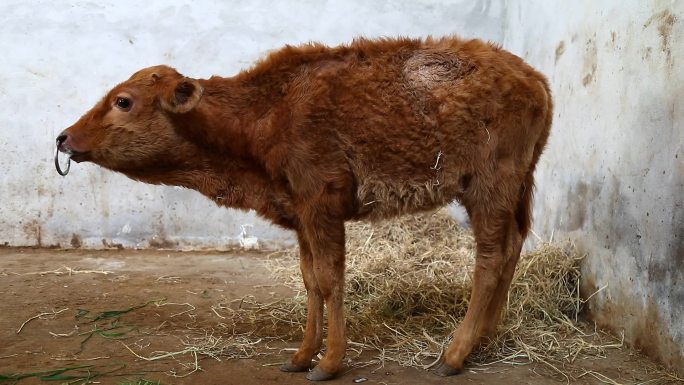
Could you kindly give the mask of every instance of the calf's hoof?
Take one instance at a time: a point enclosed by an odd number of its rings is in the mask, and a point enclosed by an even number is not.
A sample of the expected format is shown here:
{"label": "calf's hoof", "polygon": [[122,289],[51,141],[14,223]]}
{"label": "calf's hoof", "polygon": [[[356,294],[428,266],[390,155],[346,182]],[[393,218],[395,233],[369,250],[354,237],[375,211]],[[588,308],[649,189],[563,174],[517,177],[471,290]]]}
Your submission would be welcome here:
{"label": "calf's hoof", "polygon": [[309,370],[310,369],[310,365],[303,366],[297,365],[291,362],[292,361],[287,361],[280,366],[280,370],[284,372],[304,372]]}
{"label": "calf's hoof", "polygon": [[306,378],[311,381],[324,381],[332,379],[335,377],[335,373],[328,373],[322,369],[321,370],[320,366],[316,366],[307,374]]}
{"label": "calf's hoof", "polygon": [[442,361],[433,371],[434,374],[441,377],[446,377],[455,375],[461,373],[461,369],[452,367],[449,365],[444,361]]}

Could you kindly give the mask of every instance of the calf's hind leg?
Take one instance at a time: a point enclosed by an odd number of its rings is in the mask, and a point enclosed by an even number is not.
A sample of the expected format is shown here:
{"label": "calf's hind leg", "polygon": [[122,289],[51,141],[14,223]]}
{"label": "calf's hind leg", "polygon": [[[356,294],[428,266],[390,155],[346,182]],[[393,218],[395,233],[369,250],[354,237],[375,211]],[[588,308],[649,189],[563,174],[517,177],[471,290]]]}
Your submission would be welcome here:
{"label": "calf's hind leg", "polygon": [[456,331],[453,339],[448,347],[440,364],[435,370],[436,374],[442,376],[457,374],[462,370],[465,359],[479,340],[481,329],[488,310],[501,280],[506,260],[505,243],[509,224],[512,219],[511,212],[504,210],[492,210],[488,212],[482,207],[472,209],[471,221],[477,245],[476,254],[476,263],[473,280],[473,287],[470,302],[464,319]]}
{"label": "calf's hind leg", "polygon": [[506,302],[511,283],[521,251],[523,242],[523,238],[519,231],[517,223],[514,219],[509,222],[509,228],[508,237],[506,243],[506,262],[500,279],[493,297],[486,312],[478,334],[482,339],[491,338],[494,334],[501,319],[501,313]]}
{"label": "calf's hind leg", "polygon": [[485,315],[479,335],[483,337],[491,337],[495,332],[501,317],[501,313],[503,306],[507,299],[510,287],[521,252],[523,244],[529,230],[531,224],[532,190],[534,184],[533,173],[533,168],[531,166],[519,188],[519,194],[520,200],[518,201],[514,216],[509,220],[508,233],[504,246],[506,254],[506,263],[500,280],[493,298]]}

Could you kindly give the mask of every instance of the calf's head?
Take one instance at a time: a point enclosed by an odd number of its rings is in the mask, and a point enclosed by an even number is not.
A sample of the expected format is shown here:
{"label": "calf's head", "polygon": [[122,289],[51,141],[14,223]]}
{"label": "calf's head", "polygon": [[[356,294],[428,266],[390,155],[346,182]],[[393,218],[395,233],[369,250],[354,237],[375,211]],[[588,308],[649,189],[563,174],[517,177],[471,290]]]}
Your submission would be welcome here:
{"label": "calf's head", "polygon": [[165,66],[155,66],[138,71],[127,80],[113,88],[107,95],[73,125],[62,132],[56,139],[57,150],[70,155],[75,162],[89,161],[116,171],[136,170],[147,167],[157,167],[173,162],[174,154],[183,140],[174,130],[174,116],[187,113],[194,109],[202,98],[203,89],[197,80],[184,77],[172,68]]}

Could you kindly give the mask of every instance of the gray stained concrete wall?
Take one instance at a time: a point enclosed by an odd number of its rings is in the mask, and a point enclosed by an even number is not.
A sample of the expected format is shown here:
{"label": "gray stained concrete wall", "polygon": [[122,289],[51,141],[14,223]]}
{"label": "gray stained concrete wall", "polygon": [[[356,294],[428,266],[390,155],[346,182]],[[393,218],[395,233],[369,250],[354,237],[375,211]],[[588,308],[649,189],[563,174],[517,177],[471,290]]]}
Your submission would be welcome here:
{"label": "gray stained concrete wall", "polygon": [[684,368],[684,156],[682,149],[684,141],[684,1],[583,1],[562,2],[514,0],[507,3],[504,46],[544,72],[550,79],[555,100],[555,113],[552,134],[538,171],[534,230],[545,240],[572,239],[580,250],[587,253],[583,268],[582,288],[585,297],[595,293],[589,304],[589,312],[599,324],[625,335],[626,340],[680,371]]}
{"label": "gray stained concrete wall", "polygon": [[684,191],[682,80],[684,2],[627,0],[555,2],[542,0],[350,1],[247,2],[201,3],[120,0],[116,2],[84,1],[65,6],[54,2],[7,0],[0,4],[5,20],[0,26],[4,57],[0,64],[0,148],[5,149],[0,188],[0,244],[13,246],[210,248],[222,249],[238,245],[276,247],[292,242],[292,235],[271,226],[248,213],[219,209],[195,192],[171,187],[144,185],[90,165],[75,165],[67,178],[58,177],[52,166],[53,137],[91,107],[109,88],[143,66],[168,63],[189,76],[231,75],[282,44],[315,40],[330,44],[345,43],[355,36],[419,36],[457,33],[496,41],[549,76],[556,102],[554,130],[538,171],[534,230],[542,239],[572,239],[587,255],[583,268],[583,293],[592,296],[588,310],[594,319],[671,366],[684,368],[684,263],[682,198]]}

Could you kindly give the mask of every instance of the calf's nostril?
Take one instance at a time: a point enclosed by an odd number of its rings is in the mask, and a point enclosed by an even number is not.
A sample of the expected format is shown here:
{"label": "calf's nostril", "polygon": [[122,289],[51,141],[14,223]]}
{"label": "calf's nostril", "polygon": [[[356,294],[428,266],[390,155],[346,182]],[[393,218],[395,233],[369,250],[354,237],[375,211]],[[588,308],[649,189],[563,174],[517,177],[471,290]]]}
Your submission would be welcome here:
{"label": "calf's nostril", "polygon": [[56,142],[57,146],[61,145],[63,143],[67,140],[68,136],[64,134],[60,134],[56,139]]}

